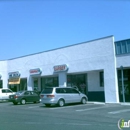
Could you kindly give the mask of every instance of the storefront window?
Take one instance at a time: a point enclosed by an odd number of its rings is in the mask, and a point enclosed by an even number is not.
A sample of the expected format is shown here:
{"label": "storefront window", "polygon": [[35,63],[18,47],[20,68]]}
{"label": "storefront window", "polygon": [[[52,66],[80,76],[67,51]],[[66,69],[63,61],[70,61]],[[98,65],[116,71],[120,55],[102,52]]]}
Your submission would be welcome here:
{"label": "storefront window", "polygon": [[104,72],[103,71],[99,73],[100,81],[100,87],[104,87]]}
{"label": "storefront window", "polygon": [[[130,69],[124,69],[123,72],[124,78],[123,76],[124,82],[123,80],[124,84],[125,95],[130,95]],[[122,96],[122,81],[121,70],[118,70],[118,82],[119,88],[119,92]]]}
{"label": "storefront window", "polygon": [[38,78],[37,78],[35,79],[34,80],[34,90],[38,90]]}
{"label": "storefront window", "polygon": [[3,88],[3,82],[4,81],[0,80],[0,88]]}
{"label": "storefront window", "polygon": [[23,90],[27,90],[27,78],[22,78],[24,79],[20,79],[20,84],[9,84],[9,86],[8,86],[11,90],[15,92]]}
{"label": "storefront window", "polygon": [[20,79],[20,85],[19,90],[27,90],[27,78],[24,78]]}
{"label": "storefront window", "polygon": [[82,93],[87,94],[87,83],[86,85],[87,78],[87,74],[79,74],[77,75],[67,75],[67,86],[69,87],[73,87],[77,89],[82,92]]}
{"label": "storefront window", "polygon": [[41,90],[46,87],[58,87],[59,85],[58,81],[58,77],[42,77],[41,80]]}

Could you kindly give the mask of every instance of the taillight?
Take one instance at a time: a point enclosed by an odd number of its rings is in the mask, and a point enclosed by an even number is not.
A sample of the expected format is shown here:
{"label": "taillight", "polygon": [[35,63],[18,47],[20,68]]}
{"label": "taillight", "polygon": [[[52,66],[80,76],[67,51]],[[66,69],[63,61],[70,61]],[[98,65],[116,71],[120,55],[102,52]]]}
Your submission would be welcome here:
{"label": "taillight", "polygon": [[55,95],[48,95],[46,96],[51,98],[55,97]]}
{"label": "taillight", "polygon": [[14,98],[18,98],[17,94],[16,96],[15,94]]}
{"label": "taillight", "polygon": [[45,95],[40,95],[41,98],[45,97],[43,96]]}

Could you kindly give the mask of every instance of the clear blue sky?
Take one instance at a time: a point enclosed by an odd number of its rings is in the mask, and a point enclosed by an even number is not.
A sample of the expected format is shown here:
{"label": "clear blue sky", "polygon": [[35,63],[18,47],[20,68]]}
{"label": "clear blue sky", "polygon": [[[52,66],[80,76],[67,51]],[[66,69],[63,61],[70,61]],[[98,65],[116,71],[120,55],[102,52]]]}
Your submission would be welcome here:
{"label": "clear blue sky", "polygon": [[116,41],[130,38],[130,0],[0,0],[0,60],[4,60],[18,57],[49,50],[70,45],[82,42],[96,39],[112,35],[114,35]]}

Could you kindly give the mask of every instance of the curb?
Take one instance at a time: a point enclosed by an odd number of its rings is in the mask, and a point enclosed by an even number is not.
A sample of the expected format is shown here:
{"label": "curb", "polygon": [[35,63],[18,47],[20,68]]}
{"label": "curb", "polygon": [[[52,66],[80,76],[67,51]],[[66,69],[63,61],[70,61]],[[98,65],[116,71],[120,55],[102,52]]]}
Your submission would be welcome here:
{"label": "curb", "polygon": [[89,102],[89,101],[86,103],[91,104],[95,104],[104,105],[108,104],[115,105],[128,105],[129,107],[130,103],[111,103],[99,102]]}
{"label": "curb", "polygon": [[105,105],[105,103],[101,102],[89,102],[89,101],[86,103],[91,104],[100,104]]}
{"label": "curb", "polygon": [[130,105],[130,103],[119,103],[122,105]]}

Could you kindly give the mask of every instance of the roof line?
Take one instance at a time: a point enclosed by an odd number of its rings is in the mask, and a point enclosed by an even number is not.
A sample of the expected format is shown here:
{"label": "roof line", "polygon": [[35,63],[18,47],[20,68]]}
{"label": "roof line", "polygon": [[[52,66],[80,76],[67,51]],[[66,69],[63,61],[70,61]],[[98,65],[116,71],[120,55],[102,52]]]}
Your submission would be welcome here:
{"label": "roof line", "polygon": [[17,58],[6,59],[8,60],[12,60],[25,57],[38,54],[42,53],[56,50],[69,47],[82,44],[94,41],[107,38],[109,37],[113,37],[113,35],[109,35],[111,36],[101,37],[103,38],[98,38],[96,39],[83,42],[70,45],[66,46],[53,49],[40,52],[35,53],[22,56],[16,57]]}
{"label": "roof line", "polygon": [[130,40],[130,39],[123,39],[125,40],[120,40],[115,42],[115,43],[118,42]]}

